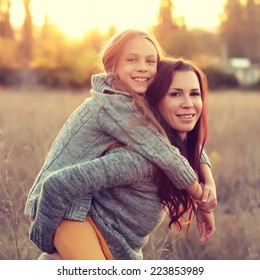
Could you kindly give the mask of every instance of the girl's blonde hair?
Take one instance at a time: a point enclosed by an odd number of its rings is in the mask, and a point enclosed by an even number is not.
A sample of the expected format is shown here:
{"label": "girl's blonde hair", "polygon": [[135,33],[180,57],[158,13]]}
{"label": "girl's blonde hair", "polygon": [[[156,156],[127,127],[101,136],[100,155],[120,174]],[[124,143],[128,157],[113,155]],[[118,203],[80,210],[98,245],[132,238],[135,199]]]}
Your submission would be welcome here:
{"label": "girl's blonde hair", "polygon": [[107,43],[101,51],[100,54],[101,66],[106,73],[110,72],[114,72],[115,67],[123,52],[125,47],[134,39],[138,37],[147,39],[148,40],[153,44],[156,49],[157,53],[157,62],[159,62],[164,56],[164,52],[163,50],[156,39],[150,34],[144,31],[136,29],[128,29],[114,35]]}

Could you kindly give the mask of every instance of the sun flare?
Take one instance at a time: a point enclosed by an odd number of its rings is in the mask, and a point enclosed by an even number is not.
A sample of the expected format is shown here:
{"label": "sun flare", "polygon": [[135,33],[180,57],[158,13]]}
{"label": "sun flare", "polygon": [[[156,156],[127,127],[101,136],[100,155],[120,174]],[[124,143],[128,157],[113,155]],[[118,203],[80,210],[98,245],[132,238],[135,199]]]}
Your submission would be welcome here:
{"label": "sun flare", "polygon": [[[97,28],[103,32],[107,30],[109,26],[115,26],[119,30],[132,27],[144,29],[148,28],[157,23],[160,4],[160,0],[133,0],[129,1],[117,0],[66,0],[31,0],[31,11],[34,24],[39,26],[43,24],[46,15],[48,16],[49,22],[55,25],[71,38],[81,38],[87,30]],[[211,28],[218,25],[218,14],[222,11],[224,0],[174,0],[172,2],[174,6],[173,15],[179,17],[184,16],[187,27],[196,27]],[[11,15],[12,23],[16,26],[20,26],[24,18],[24,12],[22,0],[12,0]]]}

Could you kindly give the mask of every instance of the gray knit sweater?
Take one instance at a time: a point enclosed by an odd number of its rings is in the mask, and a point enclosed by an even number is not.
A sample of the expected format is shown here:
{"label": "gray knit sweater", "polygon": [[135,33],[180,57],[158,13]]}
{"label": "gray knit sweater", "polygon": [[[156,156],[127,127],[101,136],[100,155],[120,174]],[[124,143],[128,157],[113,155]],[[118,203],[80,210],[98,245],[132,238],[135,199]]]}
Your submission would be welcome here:
{"label": "gray knit sweater", "polygon": [[[144,125],[133,126],[130,131],[130,140],[129,145],[138,153],[125,149],[117,149],[100,158],[101,151],[110,140],[117,139],[123,143],[128,145],[129,138],[124,129],[129,121],[140,116],[140,113],[133,110],[131,99],[127,93],[110,94],[105,92],[111,91],[108,80],[103,76],[96,75],[92,81],[93,87],[91,99],[87,99],[70,117],[54,142],[43,166],[35,181],[27,199],[25,209],[25,214],[36,219],[30,230],[30,237],[41,250],[48,252],[54,252],[53,239],[57,227],[62,218],[82,221],[86,220],[86,215],[90,215],[102,233],[115,259],[142,259],[141,249],[147,241],[148,236],[158,225],[162,219],[162,208],[157,195],[157,187],[154,182],[157,167],[163,170],[174,184],[181,189],[185,188],[195,182],[196,176],[185,158],[180,155],[178,149],[169,145],[162,135],[154,132]],[[203,160],[208,161],[205,156]]]}

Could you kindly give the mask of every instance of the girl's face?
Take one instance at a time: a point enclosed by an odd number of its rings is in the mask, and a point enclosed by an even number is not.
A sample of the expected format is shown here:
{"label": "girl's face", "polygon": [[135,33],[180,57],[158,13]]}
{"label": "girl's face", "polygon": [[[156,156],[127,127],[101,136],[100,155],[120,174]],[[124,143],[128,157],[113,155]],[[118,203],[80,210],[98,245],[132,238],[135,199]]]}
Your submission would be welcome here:
{"label": "girl's face", "polygon": [[127,84],[133,91],[140,94],[144,94],[151,83],[157,71],[157,51],[155,47],[152,42],[145,38],[137,37],[131,41],[128,45],[126,45],[120,57],[116,66],[115,71],[119,76],[120,80]]}
{"label": "girl's face", "polygon": [[181,139],[184,140],[188,132],[192,130],[195,126],[200,116],[202,109],[202,101],[199,81],[197,75],[192,71],[177,71],[173,74],[173,78],[170,86],[166,94],[158,103],[158,108],[160,113],[164,119],[170,127],[177,131]]}

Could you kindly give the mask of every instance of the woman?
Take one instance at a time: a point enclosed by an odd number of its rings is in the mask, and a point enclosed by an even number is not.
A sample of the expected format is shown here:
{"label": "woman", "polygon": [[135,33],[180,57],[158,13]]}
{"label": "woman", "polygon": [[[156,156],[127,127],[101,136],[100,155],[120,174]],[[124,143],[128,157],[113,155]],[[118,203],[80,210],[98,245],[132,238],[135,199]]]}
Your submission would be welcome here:
{"label": "woman", "polygon": [[[172,59],[168,58],[160,62],[157,74],[153,82],[146,92],[146,97],[150,104],[157,118],[165,130],[170,140],[172,145],[179,148],[181,154],[187,158],[190,164],[196,172],[201,182],[205,184],[201,171],[200,153],[205,144],[207,136],[207,110],[206,103],[208,91],[207,80],[203,72],[192,62],[182,59]],[[197,216],[198,222],[198,230],[202,233],[202,226],[200,212]],[[170,191],[162,188],[160,196],[170,196]],[[180,205],[178,197],[173,199]],[[202,202],[195,201],[200,204]],[[174,219],[174,215],[170,218]]]}

